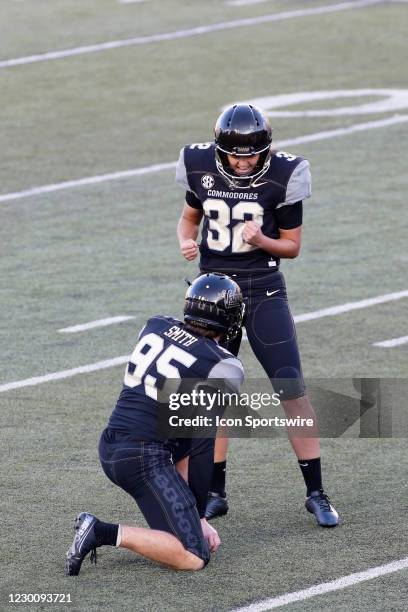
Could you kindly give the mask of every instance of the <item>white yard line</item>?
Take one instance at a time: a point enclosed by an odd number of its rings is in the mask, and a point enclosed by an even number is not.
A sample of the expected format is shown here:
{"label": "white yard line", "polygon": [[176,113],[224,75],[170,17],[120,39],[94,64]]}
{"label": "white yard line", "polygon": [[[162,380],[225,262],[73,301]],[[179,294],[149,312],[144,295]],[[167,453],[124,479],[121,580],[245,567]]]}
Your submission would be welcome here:
{"label": "white yard line", "polygon": [[295,323],[305,322],[329,316],[334,316],[355,310],[364,309],[369,307],[402,299],[408,297],[408,290],[386,294],[371,298],[359,301],[346,303],[341,305],[318,310],[316,311],[294,316]]}
{"label": "white yard line", "polygon": [[[260,4],[265,3],[271,0],[225,0],[225,5],[235,7],[239,7],[243,6]],[[407,3],[408,0],[384,0],[384,3]],[[141,1],[139,0],[124,0],[129,2],[137,1]]]}
{"label": "white yard line", "polygon": [[[347,303],[340,305],[293,316],[295,324],[318,319],[330,316],[334,316],[355,310],[364,309],[373,306],[397,300],[408,297],[408,290],[404,290],[404,291],[381,295],[376,297],[354,302]],[[247,341],[248,339],[244,330],[243,336],[243,340]]]}
{"label": "white yard line", "polygon": [[289,146],[306,143],[328,139],[336,137],[355,133],[372,129],[376,129],[390,126],[408,121],[408,115],[398,115],[398,114],[385,119],[357,124],[344,128],[340,128],[324,131],[286,140],[280,143],[280,146]]}
{"label": "white yard line", "polygon": [[401,337],[392,339],[378,342],[374,343],[373,346],[375,346],[389,348],[402,345],[408,343],[408,336],[403,336]]}
{"label": "white yard line", "polygon": [[[125,356],[121,356],[115,358],[67,370],[52,373],[45,375],[8,383],[0,385],[0,393],[11,390],[29,386],[35,386],[43,383],[70,377],[80,374],[104,369],[125,363],[130,358]],[[408,290],[387,294],[368,299],[319,310],[295,316],[294,318],[295,322],[302,322],[316,319],[328,316],[332,316],[346,312],[371,306],[401,299],[408,296]]]}
{"label": "white yard line", "polygon": [[132,46],[179,39],[207,34],[212,32],[228,30],[244,27],[255,26],[295,18],[326,14],[366,7],[381,3],[385,0],[358,0],[356,1],[344,2],[332,5],[283,12],[243,19],[218,23],[172,32],[111,41],[83,46],[62,50],[54,51],[0,61],[0,68],[5,68],[59,59],[86,54]]}
{"label": "white yard line", "polygon": [[[351,311],[365,308],[388,302],[397,300],[408,297],[408,290],[399,292],[387,294],[359,301],[344,304],[294,316],[295,323],[299,323],[336,315]],[[62,333],[74,333],[115,324],[130,320],[136,318],[133,316],[117,316],[93,321],[88,323],[76,325],[57,330]],[[374,346],[394,346],[408,342],[408,335],[406,337],[375,343]],[[245,341],[248,338],[244,337]]]}
{"label": "white yard line", "polygon": [[271,0],[226,0],[225,3],[228,6],[237,7],[251,5],[261,4],[269,1]]}
{"label": "white yard line", "polygon": [[[57,183],[40,186],[16,192],[13,192],[0,195],[0,203],[12,201],[73,188],[91,185],[116,180],[120,180],[166,170],[173,170],[176,166],[177,161],[172,161],[124,171],[120,171]],[[356,124],[347,128],[341,128],[314,133],[295,138],[284,140],[276,144],[280,147],[284,147],[333,138],[368,130],[381,128],[390,126],[408,121],[408,115],[397,115],[385,119]]]}
{"label": "white yard line", "polygon": [[86,186],[114,180],[120,180],[166,170],[175,169],[177,161],[173,161],[124,171],[120,171],[73,180],[36,187],[17,192],[0,195],[0,203],[40,195],[78,187]]}
{"label": "white yard line", "polygon": [[111,317],[92,321],[84,324],[79,324],[59,329],[58,332],[63,333],[75,333],[92,329],[100,327],[103,327],[115,324],[134,319],[134,316],[114,316],[116,317]]}
{"label": "white yard line", "polygon": [[247,606],[236,609],[232,612],[262,612],[304,600],[327,593],[339,590],[370,580],[389,574],[397,572],[408,568],[408,557],[387,564],[374,567],[362,572],[350,574],[329,582],[320,583],[306,589],[285,594],[258,602]]}
{"label": "white yard line", "polygon": [[31,386],[35,386],[44,383],[72,377],[78,374],[83,374],[113,367],[124,364],[129,360],[130,356],[120,356],[118,357],[70,369],[60,371],[41,376],[34,377],[27,379],[12,382],[0,385],[0,392],[4,392],[15,389]]}

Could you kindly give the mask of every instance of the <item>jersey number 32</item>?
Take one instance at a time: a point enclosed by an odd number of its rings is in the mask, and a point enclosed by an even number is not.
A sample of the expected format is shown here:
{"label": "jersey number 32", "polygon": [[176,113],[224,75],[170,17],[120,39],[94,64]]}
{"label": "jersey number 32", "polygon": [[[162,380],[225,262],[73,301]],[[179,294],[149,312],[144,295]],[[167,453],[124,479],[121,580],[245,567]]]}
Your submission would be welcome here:
{"label": "jersey number 32", "polygon": [[[242,201],[230,207],[225,200],[219,199],[208,199],[203,202],[203,209],[205,214],[208,219],[208,229],[207,242],[209,250],[222,251],[231,246],[231,253],[240,253],[254,250],[256,247],[244,242],[242,236],[243,230],[245,226],[245,221],[250,219],[256,222],[261,226],[263,222],[263,207],[258,203],[254,202]],[[217,217],[213,218],[215,212]]]}

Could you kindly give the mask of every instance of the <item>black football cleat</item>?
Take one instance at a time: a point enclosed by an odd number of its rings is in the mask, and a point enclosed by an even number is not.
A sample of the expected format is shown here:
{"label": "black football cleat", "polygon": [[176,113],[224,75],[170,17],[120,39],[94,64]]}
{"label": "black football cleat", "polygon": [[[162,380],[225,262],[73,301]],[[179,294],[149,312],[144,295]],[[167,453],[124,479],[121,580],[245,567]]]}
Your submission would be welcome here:
{"label": "black football cleat", "polygon": [[339,521],[339,517],[337,512],[331,504],[329,499],[322,489],[316,491],[312,491],[306,499],[305,506],[308,511],[314,515],[318,524],[323,527],[334,527],[338,525]]}
{"label": "black football cleat", "polygon": [[83,511],[75,520],[74,526],[75,534],[73,542],[67,553],[67,558],[65,566],[65,575],[74,576],[79,574],[83,560],[88,554],[92,550],[90,560],[96,565],[96,550],[97,544],[94,529],[95,524],[99,520],[93,515]]}
{"label": "black football cleat", "polygon": [[210,520],[225,515],[228,511],[228,502],[226,497],[214,492],[209,492],[208,497],[205,515],[206,520]]}

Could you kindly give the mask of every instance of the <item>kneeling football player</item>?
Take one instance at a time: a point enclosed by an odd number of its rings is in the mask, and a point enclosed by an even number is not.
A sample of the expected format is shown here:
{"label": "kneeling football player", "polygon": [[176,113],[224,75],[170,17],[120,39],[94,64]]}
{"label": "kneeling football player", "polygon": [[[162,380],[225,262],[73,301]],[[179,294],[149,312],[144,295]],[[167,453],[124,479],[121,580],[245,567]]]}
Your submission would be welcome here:
{"label": "kneeling football player", "polygon": [[96,562],[96,548],[107,545],[129,549],[147,558],[175,569],[198,570],[205,566],[220,544],[218,533],[205,519],[206,502],[211,481],[214,449],[214,437],[207,438],[170,440],[160,434],[158,391],[168,378],[184,380],[197,379],[214,383],[218,380],[227,381],[228,389],[238,393],[243,379],[243,369],[240,361],[217,343],[222,340],[231,339],[240,331],[244,308],[240,287],[226,275],[211,273],[200,276],[191,284],[186,293],[183,322],[164,316],[151,317],[140,333],[138,343],[127,365],[122,391],[99,442],[99,456],[102,467],[108,478],[134,498],[150,528],[103,522],[89,512],[82,512],[76,519],[74,540],[68,551],[65,569],[67,575],[78,575],[84,558],[91,552],[91,561]]}

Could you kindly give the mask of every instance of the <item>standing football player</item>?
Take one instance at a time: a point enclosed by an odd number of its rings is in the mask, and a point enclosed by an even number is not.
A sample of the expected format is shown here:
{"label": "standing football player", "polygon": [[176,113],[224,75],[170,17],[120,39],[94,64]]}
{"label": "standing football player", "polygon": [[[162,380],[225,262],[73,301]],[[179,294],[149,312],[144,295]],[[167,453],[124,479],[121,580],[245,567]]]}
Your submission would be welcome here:
{"label": "standing football player", "polygon": [[[319,526],[332,527],[338,525],[338,516],[323,489],[322,483],[319,440],[314,411],[306,394],[294,324],[288,303],[284,278],[279,268],[281,259],[298,257],[301,245],[302,221],[302,202],[312,194],[309,161],[294,154],[272,149],[272,130],[268,120],[260,109],[247,104],[229,106],[219,117],[215,126],[215,142],[187,145],[181,151],[176,172],[176,180],[186,191],[184,208],[178,225],[178,238],[182,255],[190,262],[200,253],[200,268],[202,272],[221,271],[231,275],[241,288],[246,302],[246,331],[251,348],[277,391],[282,389],[281,402],[288,418],[298,416],[314,420],[313,436],[305,425],[303,436],[289,431],[289,437],[305,481],[307,490],[306,509],[314,515]],[[208,519],[225,514],[228,509],[225,487],[227,440],[220,436],[215,444],[214,469],[206,514]],[[241,336],[227,346],[234,354],[238,354]],[[201,221],[202,231],[200,246],[197,241]]]}
{"label": "standing football player", "polygon": [[183,322],[169,317],[157,316],[150,318],[140,333],[138,342],[126,367],[123,387],[106,429],[102,433],[99,444],[100,462],[107,477],[134,498],[151,529],[104,522],[87,512],[81,512],[74,522],[75,536],[67,555],[65,570],[67,575],[78,575],[84,558],[91,552],[91,562],[96,560],[96,548],[105,545],[126,548],[152,560],[175,569],[199,570],[209,562],[211,552],[215,552],[220,544],[218,533],[204,518],[212,471],[214,451],[214,436],[196,439],[165,438],[159,424],[163,407],[158,400],[158,389],[162,390],[170,382],[178,387],[192,379],[213,388],[222,383],[228,392],[238,393],[243,379],[243,369],[239,360],[219,345],[219,341],[232,339],[240,330],[244,308],[242,294],[238,285],[224,274],[203,274],[192,283],[186,293]]}

